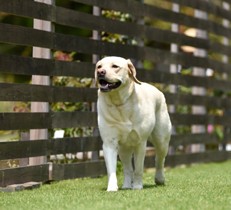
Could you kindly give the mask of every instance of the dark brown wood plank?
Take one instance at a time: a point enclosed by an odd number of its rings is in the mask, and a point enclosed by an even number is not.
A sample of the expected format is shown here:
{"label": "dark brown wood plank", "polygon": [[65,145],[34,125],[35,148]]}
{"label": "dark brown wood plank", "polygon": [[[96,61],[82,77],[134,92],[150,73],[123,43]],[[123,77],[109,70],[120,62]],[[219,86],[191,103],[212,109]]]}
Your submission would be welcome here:
{"label": "dark brown wood plank", "polygon": [[168,104],[182,105],[186,105],[190,106],[195,105],[202,105],[207,107],[205,108],[222,108],[220,109],[226,110],[230,109],[231,99],[227,98],[220,97],[206,96],[195,95],[187,94],[177,94],[165,93],[165,96]]}
{"label": "dark brown wood plank", "polygon": [[231,33],[229,29],[224,27],[220,24],[216,23],[212,21],[204,20],[196,18],[180,13],[176,13],[170,10],[165,9],[156,7],[156,6],[147,5],[140,2],[129,0],[130,1],[116,0],[109,1],[101,0],[73,0],[73,1],[96,6],[103,8],[119,11],[131,14],[138,17],[147,16],[152,18],[156,18],[169,22],[173,23],[172,22],[176,23],[190,27],[206,30],[213,33],[224,36],[229,37]]}
{"label": "dark brown wood plank", "polygon": [[172,113],[170,114],[171,120],[173,125],[205,125],[212,124],[228,126],[231,124],[231,116],[219,116],[211,115],[189,114],[184,114]]}
{"label": "dark brown wood plank", "polygon": [[1,83],[0,86],[1,91],[0,94],[0,101],[26,101],[49,102],[62,102],[60,101],[67,102],[95,102],[97,99],[97,93],[96,89],[90,88],[84,88],[64,87],[44,86],[40,85],[18,84],[13,84]]}
{"label": "dark brown wood plank", "polygon": [[[96,136],[94,137],[85,137],[71,138],[55,139],[26,141],[0,142],[0,160],[12,159],[29,157],[44,156],[59,154],[73,153],[82,152],[97,151],[102,149],[102,142],[100,136]],[[170,145],[173,146],[196,144],[198,143],[203,144],[215,143],[217,144],[226,143],[220,140],[216,135],[212,134],[203,133],[201,134],[189,134],[173,135],[171,138]],[[150,143],[149,146],[153,146]]]}
{"label": "dark brown wood plank", "polygon": [[[11,43],[22,45],[35,46],[53,48],[53,44],[52,43],[54,40],[54,38],[51,33],[26,27],[13,25],[0,23],[0,31],[4,31],[4,33],[0,33],[0,39],[2,42]],[[17,34],[17,36],[14,35]]]}
{"label": "dark brown wood plank", "polygon": [[97,117],[95,112],[59,112],[54,113],[0,113],[0,130],[15,130],[28,129],[57,128],[77,127],[81,127],[88,126],[86,127],[96,126],[97,124]]}
{"label": "dark brown wood plank", "polygon": [[9,73],[21,75],[36,75],[59,76],[65,76],[82,77],[86,77],[90,78],[94,77],[94,64],[85,62],[75,62],[59,61],[51,59],[45,59],[26,57],[19,56],[13,55],[5,55],[1,54],[0,57],[0,72],[5,73]]}
{"label": "dark brown wood plank", "polygon": [[93,30],[106,31],[112,33],[121,34],[126,35],[132,37],[136,37],[148,39],[150,41],[154,40],[159,42],[171,44],[172,43],[176,43],[180,45],[184,45],[197,47],[202,49],[213,50],[217,53],[230,54],[231,50],[231,47],[216,43],[211,43],[207,40],[194,37],[193,38],[180,33],[176,33],[169,31],[155,28],[144,25],[140,25],[135,23],[127,22],[123,22],[110,19],[99,16],[93,16],[93,15],[75,11],[68,9],[57,7],[56,10],[56,22],[63,25],[68,26],[76,27],[77,26]]}
{"label": "dark brown wood plank", "polygon": [[86,177],[94,177],[107,174],[106,173],[105,161],[93,161],[91,162],[86,162],[70,164],[54,164],[53,167],[52,179],[55,180],[73,179],[77,178]]}
{"label": "dark brown wood plank", "polygon": [[26,17],[35,18],[43,20],[52,20],[52,6],[51,6],[47,4],[37,2],[29,0],[11,0],[3,1],[5,0],[0,0],[1,10],[3,12],[4,12],[17,15],[17,16],[21,16]]}
{"label": "dark brown wood plank", "polygon": [[[0,101],[27,101],[50,102],[58,102],[62,101],[67,102],[96,102],[97,98],[97,89],[93,88],[82,88],[64,87],[44,86],[40,85],[18,84],[1,83],[0,86],[1,91],[0,94]],[[231,99],[227,98],[213,97],[209,96],[202,96],[179,94],[175,94],[165,93],[166,98],[168,104],[194,105],[203,105],[207,107],[207,108],[214,107],[218,108],[229,109],[231,103]],[[210,84],[211,82],[211,87],[209,86],[206,88],[210,88],[214,87],[219,88],[219,85],[215,86],[216,84],[220,83],[223,87],[228,87],[228,90],[231,90],[231,87],[228,81],[226,86],[224,82],[222,83],[218,81],[218,82],[214,80],[214,84],[213,82],[207,78]],[[195,77],[195,86],[197,81]],[[219,90],[223,90],[222,89],[221,85]],[[203,85],[207,85],[204,82]],[[207,79],[203,79],[204,81]]]}
{"label": "dark brown wood plank", "polygon": [[219,6],[218,6],[212,1],[209,2],[197,0],[190,1],[192,0],[168,0],[166,1],[177,3],[181,5],[181,6],[185,6],[189,7],[203,11],[204,11],[213,15],[219,16],[220,18],[231,19],[231,15],[230,11],[228,11]]}
{"label": "dark brown wood plank", "polygon": [[[166,158],[165,166],[175,167],[176,166],[184,164],[200,163],[219,162],[229,160],[231,159],[231,152],[225,151],[208,151],[210,152],[196,153],[187,154],[175,155],[168,155]],[[146,168],[150,168],[155,167],[155,157],[151,156],[147,156],[145,159],[145,166]]]}
{"label": "dark brown wood plank", "polygon": [[[89,77],[93,77],[94,71],[94,64],[89,63],[77,62],[69,62],[59,61],[44,59],[32,58],[10,55],[0,55],[0,72],[7,73],[27,75],[37,75],[60,76],[68,76]],[[216,89],[226,91],[231,91],[231,87],[229,81],[219,80],[214,79],[209,77],[195,77],[187,75],[175,74],[171,74],[166,72],[160,71],[157,69],[151,71],[147,71],[143,69],[137,69],[137,73],[138,77],[141,81],[152,82],[157,82],[161,83],[170,84],[183,85],[188,87],[193,86],[198,86],[212,89]],[[218,66],[221,71],[224,69],[222,64],[221,66]],[[227,70],[229,67],[227,65]],[[14,60],[14,62],[11,61]]]}
{"label": "dark brown wood plank", "polygon": [[183,164],[201,163],[218,162],[225,161],[231,159],[231,152],[225,151],[211,151],[209,152],[197,153],[187,154],[181,155],[167,156],[166,161],[166,166],[175,166]]}
{"label": "dark brown wood plank", "polygon": [[[87,126],[91,127],[92,126],[97,126],[97,114],[94,112],[57,112],[55,113],[0,113],[0,130],[10,130],[31,129],[54,128],[82,127]],[[182,114],[174,113],[170,114],[173,125],[200,125],[215,124],[219,125],[230,126],[231,122],[231,116],[226,116],[204,115]]]}
{"label": "dark brown wood plank", "polygon": [[230,85],[229,80],[217,80],[213,78],[209,77],[203,77],[187,75],[177,74],[173,74],[166,72],[156,70],[152,70],[148,71],[137,69],[137,77],[142,81],[158,83],[170,84],[183,85],[181,86],[191,87],[193,86],[202,87],[214,89],[221,90],[226,92],[231,90],[231,86]]}
{"label": "dark brown wood plank", "polygon": [[[175,14],[174,12],[162,9],[157,7],[146,5],[141,4],[137,2],[133,2],[111,1],[108,3],[104,1],[85,1],[77,0],[75,1],[93,5],[97,5],[103,7],[108,7],[115,10],[117,9],[121,11],[127,12],[138,16],[151,15],[151,17],[159,17],[170,22],[169,17],[176,16],[182,17],[180,14]],[[28,0],[9,0],[7,1],[1,0],[1,9],[2,11],[22,16],[35,18],[49,20],[53,21],[56,19],[51,15],[53,14],[52,9],[55,10],[52,6],[36,2],[32,2]],[[229,12],[213,4],[208,5],[207,3],[198,1],[194,2],[188,1],[184,1],[179,3],[180,4],[204,10],[208,12],[214,13],[218,16],[223,17],[229,19],[230,17]],[[170,13],[170,15],[165,15],[166,12]],[[59,12],[57,15],[55,16],[59,16]],[[177,2],[179,0],[174,0]],[[177,18],[180,20],[181,18]],[[185,19],[187,18],[182,18]]]}
{"label": "dark brown wood plank", "polygon": [[0,130],[12,130],[29,129],[44,128],[51,128],[51,118],[49,113],[0,113]]}
{"label": "dark brown wood plank", "polygon": [[45,165],[40,165],[23,167],[15,168],[0,170],[0,186],[3,187],[13,184],[19,184],[32,181],[39,182],[45,182],[49,180],[49,164],[43,164]]}
{"label": "dark brown wood plank", "polygon": [[[0,39],[4,42],[11,42],[17,44],[27,45],[34,46],[32,45],[43,47],[60,50],[80,52],[89,54],[111,55],[115,55],[124,57],[128,57],[138,59],[147,59],[156,62],[166,64],[180,64],[186,66],[193,66],[216,69],[221,69],[229,74],[230,64],[225,64],[220,62],[216,62],[207,58],[197,57],[183,53],[171,53],[164,50],[160,50],[149,47],[143,47],[126,45],[110,43],[101,41],[93,40],[87,38],[48,32],[37,30],[19,26],[14,26],[0,23],[0,30],[2,30],[6,33],[0,33]],[[17,34],[17,37],[13,36],[13,34]],[[28,38],[27,34],[30,34],[29,38]]]}
{"label": "dark brown wood plank", "polygon": [[226,46],[222,44],[213,42],[210,43],[210,47],[209,49],[214,52],[226,54],[224,55],[230,55],[231,53],[231,48],[230,46]]}
{"label": "dark brown wood plank", "polygon": [[[179,34],[168,31],[168,39],[165,38],[166,34],[166,30],[155,29],[145,26],[138,25],[133,23],[127,23],[118,21],[110,20],[106,18],[93,16],[89,14],[74,11],[59,7],[53,8],[49,5],[36,2],[18,0],[13,2],[13,0],[3,1],[1,6],[2,11],[24,16],[42,19],[55,21],[60,24],[63,24],[76,27],[76,26],[98,30],[103,30],[107,29],[108,32],[125,34],[127,35],[134,36],[145,37],[151,40],[170,43],[173,42],[183,45],[188,45],[208,49],[208,41],[201,39],[188,37],[182,34]],[[230,51],[230,48],[226,46],[217,48],[216,49],[217,52],[222,51],[220,53]],[[56,12],[56,19],[52,15],[52,10]],[[100,28],[101,25],[104,28]],[[42,13],[39,11],[43,11]]]}
{"label": "dark brown wood plank", "polygon": [[180,134],[172,135],[171,138],[170,145],[176,147],[180,145],[187,146],[185,145],[196,144],[223,144],[227,143],[227,140],[231,138],[231,134],[225,134],[225,139],[220,139],[216,134],[202,133],[190,133],[186,134]]}
{"label": "dark brown wood plank", "polygon": [[13,159],[29,157],[44,156],[46,156],[58,154],[75,153],[80,152],[97,151],[101,149],[102,149],[102,142],[100,137],[99,136],[93,137],[88,136],[90,137],[67,138],[59,139],[37,140],[29,141],[31,140],[25,141],[12,141],[0,142],[0,160]]}
{"label": "dark brown wood plank", "polygon": [[223,142],[215,135],[214,134],[202,133],[196,134],[191,133],[187,134],[183,134],[173,135],[171,137],[170,145],[176,147],[180,145],[187,146],[185,145],[196,144],[204,144],[213,143],[218,144]]}
{"label": "dark brown wood plank", "polygon": [[76,127],[82,127],[87,126],[85,127],[97,126],[97,113],[95,112],[89,112],[85,111],[87,112],[59,112],[51,114],[52,118],[52,128],[59,128]]}
{"label": "dark brown wood plank", "polygon": [[[56,23],[63,24],[61,25],[76,27],[76,26],[93,30],[106,31],[112,33],[121,34],[133,37],[145,38],[152,41],[153,40],[165,43],[177,43],[180,45],[188,45],[200,48],[209,49],[209,44],[208,40],[197,38],[193,38],[185,35],[151,27],[130,22],[123,22],[111,19],[105,18],[101,16],[94,16],[90,14],[85,13],[59,7],[56,7]],[[169,37],[166,39],[166,35]]]}

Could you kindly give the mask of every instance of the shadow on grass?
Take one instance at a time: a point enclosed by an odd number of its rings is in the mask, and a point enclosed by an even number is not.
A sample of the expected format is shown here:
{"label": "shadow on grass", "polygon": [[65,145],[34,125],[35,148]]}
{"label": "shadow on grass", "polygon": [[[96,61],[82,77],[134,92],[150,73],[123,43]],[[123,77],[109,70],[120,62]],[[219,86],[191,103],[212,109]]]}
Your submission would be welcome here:
{"label": "shadow on grass", "polygon": [[[165,187],[165,185],[161,185],[151,184],[144,184],[143,187],[144,188],[140,190],[150,189],[153,188],[153,189],[156,188],[160,188]],[[118,191],[132,191],[132,189],[126,188],[124,188],[120,187]],[[106,191],[108,189],[106,188],[101,188],[102,191]]]}
{"label": "shadow on grass", "polygon": [[163,184],[164,185],[150,184],[144,184],[143,189],[157,188],[161,188],[167,186]]}

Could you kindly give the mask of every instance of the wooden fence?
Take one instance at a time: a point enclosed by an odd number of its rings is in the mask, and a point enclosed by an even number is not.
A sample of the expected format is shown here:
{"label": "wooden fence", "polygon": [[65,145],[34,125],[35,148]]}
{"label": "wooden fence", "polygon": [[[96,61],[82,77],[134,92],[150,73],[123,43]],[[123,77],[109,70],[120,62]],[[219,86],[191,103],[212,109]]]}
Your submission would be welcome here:
{"label": "wooden fence", "polygon": [[[30,132],[30,137],[10,142],[7,138],[0,141],[0,160],[20,160],[29,158],[29,164],[24,166],[16,163],[16,167],[2,168],[0,172],[0,186],[31,181],[41,181],[58,180],[90,176],[98,176],[106,173],[104,162],[99,153],[102,146],[101,140],[97,131],[97,114],[95,110],[95,103],[97,99],[97,90],[92,85],[87,87],[71,87],[48,84],[44,85],[43,80],[56,77],[93,78],[94,72],[94,63],[101,57],[107,55],[116,55],[132,59],[137,67],[138,80],[154,83],[165,92],[172,122],[174,126],[170,149],[166,162],[167,166],[200,162],[223,161],[231,158],[231,153],[228,147],[231,137],[230,131],[231,119],[230,109],[231,105],[231,61],[231,22],[230,1],[175,0],[149,1],[142,2],[133,0],[75,0],[63,2],[59,1],[47,4],[47,0],[0,0],[0,69],[1,77],[5,75],[15,75],[32,79],[30,83],[16,82],[5,82],[1,78],[0,89],[0,102],[31,102],[31,111],[0,111],[0,131],[3,136],[5,131]],[[75,154],[80,152],[92,152],[92,156],[85,161],[77,161],[70,163],[62,163],[52,162],[50,158],[53,155],[70,153]],[[77,128],[90,129],[88,134],[56,139],[52,137],[55,129]],[[80,103],[87,104],[87,110],[59,111],[50,109],[51,105],[59,102]],[[59,51],[67,53],[76,52],[76,58],[71,61],[54,59],[50,54]],[[154,155],[147,151],[145,167],[154,167]],[[50,24],[49,30],[35,27],[35,19],[42,24]],[[48,110],[32,108],[34,103],[41,107],[48,106]],[[33,129],[39,133],[39,137],[33,136]],[[44,157],[36,165],[36,157]],[[34,49],[41,50],[40,54],[34,53]],[[33,76],[37,74],[38,80],[33,80]],[[8,21],[10,17],[17,21]],[[190,29],[195,34],[189,35]],[[44,57],[44,51],[49,52]],[[17,50],[6,51],[12,48]]]}

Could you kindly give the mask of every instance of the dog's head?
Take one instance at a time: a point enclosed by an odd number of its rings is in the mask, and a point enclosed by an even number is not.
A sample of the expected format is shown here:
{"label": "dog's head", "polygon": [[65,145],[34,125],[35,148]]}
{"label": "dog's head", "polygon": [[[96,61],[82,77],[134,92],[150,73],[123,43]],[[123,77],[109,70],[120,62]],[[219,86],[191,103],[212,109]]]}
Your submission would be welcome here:
{"label": "dog's head", "polygon": [[139,84],[141,84],[141,83],[136,77],[136,70],[134,66],[130,60],[119,57],[113,57],[115,56],[111,57],[106,57],[101,60],[97,62],[95,70],[95,78],[102,92],[108,92],[112,90],[115,90],[121,87],[129,82],[129,81],[133,81]]}

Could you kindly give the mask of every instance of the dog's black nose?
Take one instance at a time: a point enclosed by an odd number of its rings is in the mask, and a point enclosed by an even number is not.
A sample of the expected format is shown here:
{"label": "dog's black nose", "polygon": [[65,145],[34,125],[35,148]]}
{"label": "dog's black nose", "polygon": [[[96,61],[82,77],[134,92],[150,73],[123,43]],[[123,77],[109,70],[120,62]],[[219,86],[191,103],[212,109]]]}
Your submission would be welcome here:
{"label": "dog's black nose", "polygon": [[97,71],[97,76],[100,77],[104,77],[106,73],[106,71],[107,70],[101,69]]}

